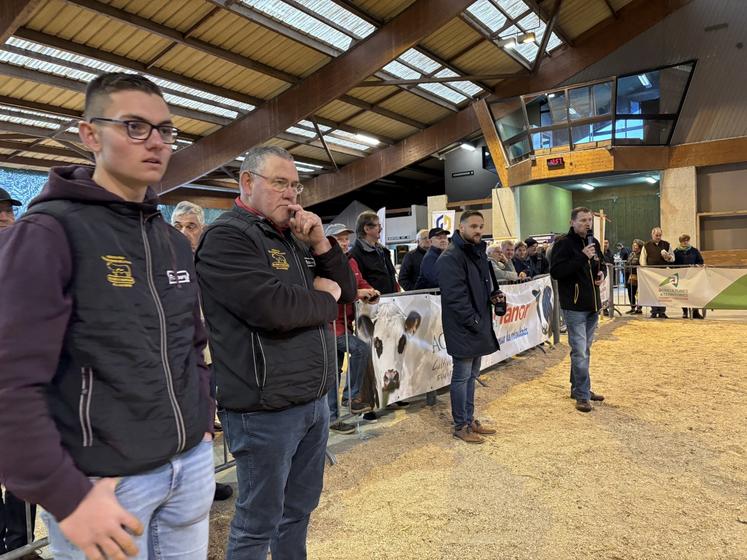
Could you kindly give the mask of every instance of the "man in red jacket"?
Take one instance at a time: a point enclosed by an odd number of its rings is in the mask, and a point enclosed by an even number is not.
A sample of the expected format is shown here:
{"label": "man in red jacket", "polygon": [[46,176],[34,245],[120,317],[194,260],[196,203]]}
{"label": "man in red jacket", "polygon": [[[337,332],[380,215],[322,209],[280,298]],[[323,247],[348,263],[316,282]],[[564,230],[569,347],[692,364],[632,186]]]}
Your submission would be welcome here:
{"label": "man in red jacket", "polygon": [[[372,410],[370,404],[362,402],[360,395],[361,384],[370,351],[369,345],[353,334],[353,327],[355,320],[354,304],[339,305],[338,316],[335,323],[335,332],[338,356],[342,356],[347,351],[349,355],[348,381],[343,395],[344,399],[350,399],[350,409],[353,414],[362,414]],[[364,280],[355,258],[349,257],[349,265],[355,276],[357,288],[357,298],[366,301],[374,301],[381,295]],[[339,420],[338,395],[332,390],[328,395],[330,410],[330,429],[339,433],[351,433],[356,430],[353,425]],[[344,253],[348,252],[350,245],[350,235],[354,231],[343,224],[338,223],[327,226],[325,235],[334,237],[337,241]]]}

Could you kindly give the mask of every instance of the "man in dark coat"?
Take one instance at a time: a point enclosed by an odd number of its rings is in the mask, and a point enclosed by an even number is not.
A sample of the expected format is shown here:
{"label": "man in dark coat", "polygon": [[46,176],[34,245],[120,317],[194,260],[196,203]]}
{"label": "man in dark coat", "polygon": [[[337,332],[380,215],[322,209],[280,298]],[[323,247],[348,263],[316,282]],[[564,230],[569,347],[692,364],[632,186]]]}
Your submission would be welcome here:
{"label": "man in dark coat", "polygon": [[[690,236],[687,234],[682,234],[679,238],[679,245],[674,251],[674,264],[680,266],[698,266],[704,264],[704,260],[699,250],[690,244]],[[699,309],[695,308],[688,308],[682,307],[683,318],[688,318],[688,310],[693,319],[703,319],[704,317],[700,313]]]}
{"label": "man in dark coat", "polygon": [[448,236],[450,232],[441,228],[436,227],[429,230],[428,234],[431,245],[421,265],[420,274],[415,285],[415,289],[427,289],[439,287],[438,278],[436,267],[436,262],[448,245]]}
{"label": "man in dark coat", "polygon": [[454,430],[454,436],[468,443],[484,443],[481,434],[495,434],[495,430],[484,425],[474,418],[474,402],[475,380],[479,376],[481,357],[496,352],[500,348],[493,328],[493,308],[491,298],[493,290],[485,242],[481,241],[485,218],[477,211],[466,211],[461,216],[459,230],[453,235],[451,243],[437,261],[438,280],[441,289],[442,319],[447,350],[453,359],[453,370],[450,391]]}
{"label": "man in dark coat", "polygon": [[604,397],[591,391],[590,372],[590,350],[598,322],[598,315],[602,305],[598,286],[604,281],[604,266],[600,257],[602,253],[598,240],[592,238],[592,243],[587,243],[587,235],[591,230],[593,222],[593,213],[586,207],[576,207],[571,212],[571,227],[567,235],[556,240],[551,253],[551,276],[557,280],[560,305],[566,322],[569,342],[571,349],[571,397],[576,399],[576,409],[582,412],[589,412],[594,409],[589,401],[603,401]]}
{"label": "man in dark coat", "polygon": [[399,274],[399,283],[403,290],[407,291],[416,289],[415,286],[419,276],[422,262],[431,244],[427,229],[421,229],[417,235],[417,247],[405,255],[402,262]]}

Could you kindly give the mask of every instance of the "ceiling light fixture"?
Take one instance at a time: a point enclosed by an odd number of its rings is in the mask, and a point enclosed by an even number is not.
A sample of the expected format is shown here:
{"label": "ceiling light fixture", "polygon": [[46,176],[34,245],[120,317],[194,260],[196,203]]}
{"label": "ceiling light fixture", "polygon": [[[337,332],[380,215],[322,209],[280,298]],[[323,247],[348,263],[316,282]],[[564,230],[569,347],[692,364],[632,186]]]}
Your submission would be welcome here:
{"label": "ceiling light fixture", "polygon": [[583,189],[588,191],[592,191],[596,188],[590,184],[586,183],[581,183],[580,186]]}
{"label": "ceiling light fixture", "polygon": [[374,146],[380,145],[378,144],[382,143],[378,139],[362,134],[359,133],[355,135],[355,137],[358,141]]}
{"label": "ceiling light fixture", "polygon": [[651,88],[652,86],[651,82],[650,81],[645,73],[641,74],[637,76],[640,82],[643,86],[647,88]]}
{"label": "ceiling light fixture", "polygon": [[476,150],[475,146],[472,145],[467,143],[463,143],[459,146],[464,150],[469,151],[474,151]]}
{"label": "ceiling light fixture", "polygon": [[651,184],[654,184],[658,182],[659,181],[655,178],[650,176],[645,178],[645,181]]}
{"label": "ceiling light fixture", "polygon": [[522,35],[519,35],[517,38],[518,43],[523,44],[525,44],[536,41],[536,36],[534,32],[529,32]]}
{"label": "ceiling light fixture", "polygon": [[516,37],[508,37],[510,38],[501,39],[495,42],[495,46],[502,47],[508,49],[513,49],[517,47],[517,42]]}

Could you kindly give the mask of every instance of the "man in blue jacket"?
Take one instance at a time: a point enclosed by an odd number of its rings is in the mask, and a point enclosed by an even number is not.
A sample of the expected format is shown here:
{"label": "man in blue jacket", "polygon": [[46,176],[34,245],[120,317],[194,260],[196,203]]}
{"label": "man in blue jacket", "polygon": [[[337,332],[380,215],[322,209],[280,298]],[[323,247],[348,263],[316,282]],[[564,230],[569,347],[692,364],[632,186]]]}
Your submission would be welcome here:
{"label": "man in blue jacket", "polygon": [[430,243],[430,247],[421,264],[419,276],[415,285],[415,289],[427,289],[439,287],[436,265],[437,260],[448,245],[448,236],[450,232],[441,228],[436,227],[429,230],[428,235]]}
{"label": "man in blue jacket", "polygon": [[453,370],[450,391],[454,430],[454,436],[468,443],[484,443],[481,434],[495,434],[495,430],[484,425],[474,418],[474,401],[475,381],[479,375],[482,356],[491,354],[499,349],[492,322],[493,312],[491,297],[493,289],[486,251],[486,243],[481,240],[484,227],[484,218],[479,211],[466,211],[461,215],[459,229],[453,236],[451,243],[438,260],[436,265],[441,292],[442,318],[447,351],[453,357]]}
{"label": "man in blue jacket", "polygon": [[560,305],[567,325],[569,344],[571,348],[571,397],[576,399],[576,409],[582,412],[589,412],[594,409],[589,401],[603,401],[604,397],[591,391],[590,374],[590,350],[597,325],[601,302],[599,286],[604,279],[604,266],[601,257],[602,253],[598,240],[592,237],[590,244],[587,240],[593,224],[593,214],[588,208],[578,207],[571,210],[571,227],[568,233],[555,241],[551,254],[550,275],[557,280]]}

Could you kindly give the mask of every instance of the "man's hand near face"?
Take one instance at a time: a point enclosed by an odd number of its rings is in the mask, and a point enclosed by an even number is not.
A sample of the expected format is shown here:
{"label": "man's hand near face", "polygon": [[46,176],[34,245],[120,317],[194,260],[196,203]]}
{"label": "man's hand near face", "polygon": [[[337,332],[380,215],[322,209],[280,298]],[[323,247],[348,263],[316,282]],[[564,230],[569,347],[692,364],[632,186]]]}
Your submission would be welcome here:
{"label": "man's hand near face", "polygon": [[331,249],[331,245],[328,239],[325,237],[321,219],[316,214],[306,211],[299,205],[292,204],[287,207],[294,213],[290,221],[290,227],[295,237],[312,248],[315,254],[319,255],[325,253]]}

